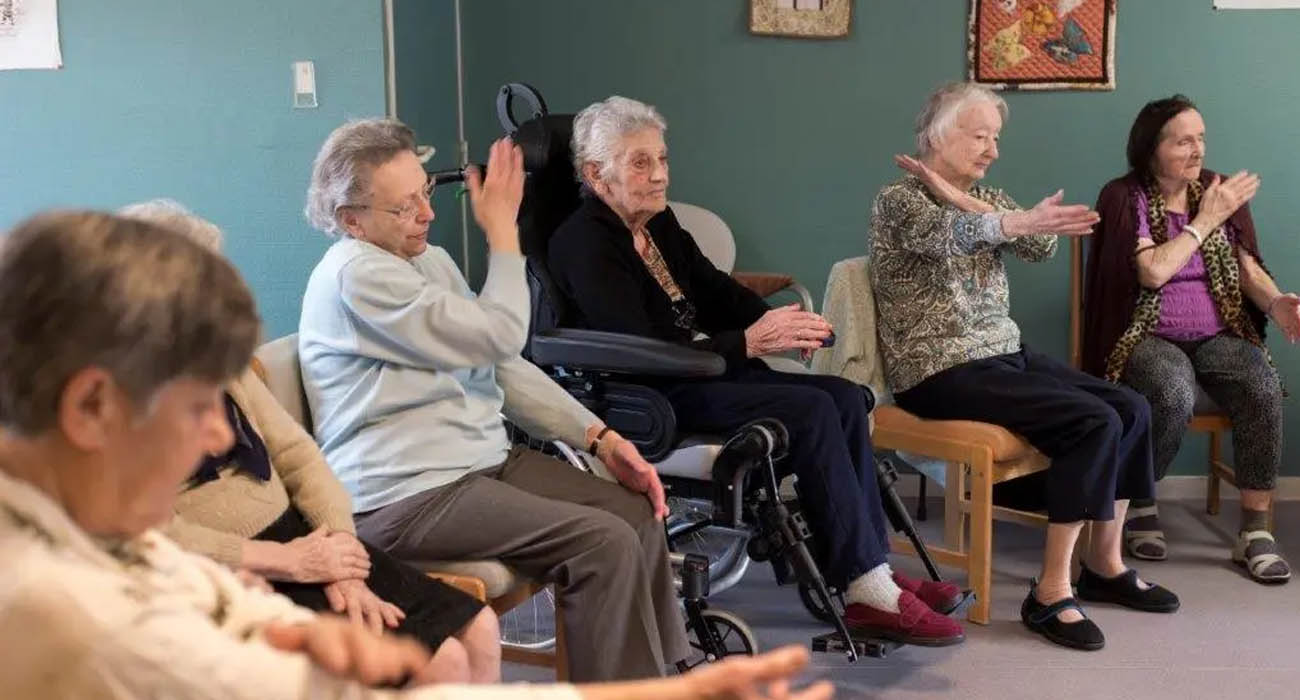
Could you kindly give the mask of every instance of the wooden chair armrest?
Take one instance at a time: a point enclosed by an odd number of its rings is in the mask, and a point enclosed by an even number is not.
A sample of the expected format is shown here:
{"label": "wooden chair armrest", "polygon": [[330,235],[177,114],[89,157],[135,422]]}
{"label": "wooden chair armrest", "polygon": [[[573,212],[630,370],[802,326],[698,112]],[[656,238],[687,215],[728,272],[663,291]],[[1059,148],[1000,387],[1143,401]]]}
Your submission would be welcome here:
{"label": "wooden chair armrest", "polygon": [[760,297],[766,298],[791,286],[794,282],[794,278],[789,275],[774,273],[744,272],[733,272],[732,275],[735,280],[752,291]]}
{"label": "wooden chair armrest", "polygon": [[460,575],[441,572],[426,572],[429,577],[439,580],[448,585],[458,589],[474,597],[481,602],[487,603],[486,586],[482,580],[474,577]]}
{"label": "wooden chair armrest", "polygon": [[267,380],[267,371],[263,363],[255,356],[250,358],[250,366],[254,373],[263,384],[269,386]]}

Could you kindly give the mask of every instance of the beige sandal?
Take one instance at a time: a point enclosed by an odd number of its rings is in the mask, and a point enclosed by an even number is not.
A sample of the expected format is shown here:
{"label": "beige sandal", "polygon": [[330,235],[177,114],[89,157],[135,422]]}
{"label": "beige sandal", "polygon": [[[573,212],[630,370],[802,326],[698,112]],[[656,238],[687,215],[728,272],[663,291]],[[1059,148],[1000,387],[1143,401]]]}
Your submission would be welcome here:
{"label": "beige sandal", "polygon": [[1277,584],[1289,581],[1291,573],[1288,563],[1278,554],[1274,537],[1268,531],[1262,530],[1240,532],[1232,557],[1233,561],[1247,570],[1252,579],[1261,583]]}

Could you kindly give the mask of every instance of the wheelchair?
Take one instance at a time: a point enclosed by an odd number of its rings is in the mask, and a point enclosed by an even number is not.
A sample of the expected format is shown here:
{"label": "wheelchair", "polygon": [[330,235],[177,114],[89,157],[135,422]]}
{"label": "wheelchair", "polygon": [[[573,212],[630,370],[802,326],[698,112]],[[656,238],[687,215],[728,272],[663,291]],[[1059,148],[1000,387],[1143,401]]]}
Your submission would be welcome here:
{"label": "wheelchair", "polygon": [[[834,631],[811,639],[814,651],[841,652],[852,661],[861,656],[883,657],[901,645],[890,640],[853,635],[842,623],[843,595],[825,582],[816,560],[817,546],[799,509],[796,482],[792,494],[778,480],[775,464],[785,457],[788,435],[779,420],[756,420],[727,435],[688,435],[679,433],[671,404],[645,379],[717,377],[726,371],[722,356],[650,338],[564,327],[568,304],[552,283],[545,264],[549,237],[579,205],[579,186],[571,163],[572,114],[550,114],[538,92],[525,84],[512,83],[500,88],[496,109],[503,128],[522,149],[527,180],[518,222],[532,299],[531,325],[525,356],[615,430],[634,443],[659,474],[669,496],[671,515],[664,524],[696,657],[679,664],[681,670],[733,654],[754,654],[758,644],[747,624],[730,613],[709,608],[706,597],[736,585],[752,561],[769,562],[780,585],[797,584],[800,600],[813,617],[834,627]],[[940,577],[893,486],[898,474],[889,460],[877,460],[878,481],[891,525],[910,539],[934,580]],[[516,98],[528,101],[531,116],[520,125],[512,115]],[[463,170],[431,172],[435,184],[462,180]],[[875,396],[864,386],[870,409]],[[580,456],[568,454],[569,462],[585,461]]]}

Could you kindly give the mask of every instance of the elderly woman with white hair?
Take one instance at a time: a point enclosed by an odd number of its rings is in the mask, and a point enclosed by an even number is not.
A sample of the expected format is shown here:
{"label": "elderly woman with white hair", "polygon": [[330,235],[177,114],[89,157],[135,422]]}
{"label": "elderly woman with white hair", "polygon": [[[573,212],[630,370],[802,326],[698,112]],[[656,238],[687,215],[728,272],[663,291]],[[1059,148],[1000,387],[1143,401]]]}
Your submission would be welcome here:
{"label": "elderly woman with white hair", "polygon": [[432,672],[428,650],[400,635],[375,635],[369,628],[293,605],[287,598],[246,586],[226,566],[182,549],[155,529],[166,522],[184,482],[205,454],[226,452],[238,439],[228,422],[221,391],[248,366],[260,328],[252,295],[231,265],[197,243],[156,224],[93,212],[54,212],[31,217],[0,237],[0,336],[24,340],[0,344],[0,576],[0,684],[7,698],[75,699],[144,697],[254,699],[347,698],[381,700],[696,700],[737,697],[794,700],[828,700],[834,689],[824,681],[794,692],[789,682],[808,665],[808,651],[792,646],[755,657],[734,657],[672,679],[596,684],[444,685]]}
{"label": "elderly woman with white hair", "polygon": [[1081,649],[1100,649],[1105,643],[1101,630],[1085,616],[1071,592],[1070,559],[1084,521],[1096,521],[1078,585],[1078,597],[1153,612],[1174,612],[1180,601],[1171,591],[1143,581],[1121,561],[1121,531],[1128,499],[1152,497],[1153,487],[1150,410],[1145,400],[1131,390],[1088,375],[1022,345],[1018,327],[1009,314],[1009,289],[1002,257],[1008,253],[1031,262],[1045,261],[1055,253],[1058,235],[1087,235],[1099,217],[1083,205],[1064,205],[1061,190],[1024,211],[1001,190],[978,184],[999,154],[998,139],[1008,109],[1004,101],[986,88],[970,83],[952,83],[932,93],[916,122],[918,157],[899,156],[896,161],[910,174],[882,188],[871,213],[870,274],[879,316],[878,329],[889,383],[899,406],[926,419],[973,420],[996,424],[1021,435],[1053,461],[1038,489],[1049,519],[1042,571],[1022,605],[1022,622],[1055,643]]}
{"label": "elderly woman with white hair", "polygon": [[[425,574],[357,538],[348,495],[310,435],[281,407],[250,366],[224,388],[223,411],[236,439],[227,451],[207,455],[188,479],[175,504],[174,515],[161,531],[185,548],[237,569],[265,577],[277,591],[307,609],[340,613],[378,633],[389,630],[415,637],[433,651],[431,677],[443,682],[493,682],[500,679],[499,627],[494,612],[476,599]],[[223,236],[219,228],[170,200],[157,200],[125,206],[119,213],[124,217],[158,225],[185,235],[212,251],[220,252]]]}
{"label": "elderly woman with white hair", "polygon": [[775,309],[710,263],[667,206],[668,166],[664,120],[653,107],[617,95],[585,108],[575,119],[573,137],[574,164],[583,183],[581,207],[551,236],[548,265],[555,282],[577,311],[566,325],[651,337],[716,352],[726,360],[726,375],[716,380],[656,381],[673,408],[680,428],[695,432],[728,433],[757,418],[778,418],[790,432],[790,455],[776,467],[797,474],[802,509],[815,534],[816,551],[828,582],[846,592],[845,624],[852,630],[913,644],[939,646],[963,641],[962,626],[946,616],[961,600],[955,585],[912,579],[889,568],[887,530],[873,460],[867,404],[861,388],[841,378],[774,372],[758,358],[771,353],[819,348],[831,332],[830,325],[817,314],[788,307]]}
{"label": "elderly woman with white hair", "polygon": [[[403,560],[499,559],[529,578],[555,583],[566,627],[571,678],[584,681],[657,676],[690,653],[676,595],[663,524],[664,492],[657,475],[632,444],[611,429],[520,354],[527,336],[530,301],[516,223],[524,179],[521,150],[502,139],[492,147],[485,176],[473,170],[467,178],[472,209],[489,245],[488,272],[481,292],[474,293],[446,251],[428,244],[426,236],[434,214],[429,201],[430,183],[416,154],[412,130],[393,119],[351,121],[335,130],[321,147],[313,169],[306,210],[313,226],[337,238],[313,271],[304,296],[299,332],[300,363],[317,437],[330,464],[350,493],[360,535]],[[559,440],[597,456],[620,484],[595,477],[541,452],[512,446],[502,416],[538,440]]]}

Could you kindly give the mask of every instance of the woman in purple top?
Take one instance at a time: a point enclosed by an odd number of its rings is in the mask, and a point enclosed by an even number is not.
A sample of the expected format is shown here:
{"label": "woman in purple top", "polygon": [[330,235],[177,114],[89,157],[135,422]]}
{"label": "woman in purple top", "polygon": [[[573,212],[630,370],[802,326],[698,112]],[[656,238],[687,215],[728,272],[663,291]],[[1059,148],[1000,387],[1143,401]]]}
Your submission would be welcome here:
{"label": "woman in purple top", "polygon": [[[1155,479],[1162,478],[1178,449],[1197,400],[1199,386],[1232,420],[1236,480],[1241,490],[1241,525],[1232,556],[1258,582],[1283,583],[1291,574],[1269,530],[1268,512],[1281,460],[1281,384],[1263,341],[1264,324],[1271,318],[1291,343],[1300,338],[1300,295],[1281,293],[1263,266],[1247,204],[1259,188],[1259,176],[1243,171],[1224,178],[1204,168],[1206,126],[1191,100],[1177,95],[1145,104],[1131,128],[1127,150],[1131,172],[1103,187],[1097,207],[1102,219],[1090,245],[1085,286],[1084,369],[1139,390],[1151,402]],[[1165,559],[1166,544],[1155,503],[1134,501],[1129,509],[1125,542],[1130,555],[1144,559]]]}

